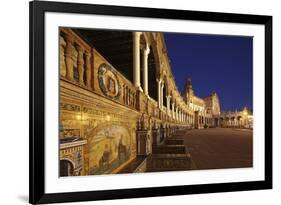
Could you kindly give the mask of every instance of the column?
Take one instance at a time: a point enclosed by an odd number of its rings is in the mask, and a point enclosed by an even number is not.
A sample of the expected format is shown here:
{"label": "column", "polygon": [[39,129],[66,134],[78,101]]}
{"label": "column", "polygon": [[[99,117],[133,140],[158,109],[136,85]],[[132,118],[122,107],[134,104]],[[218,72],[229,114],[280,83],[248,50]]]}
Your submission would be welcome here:
{"label": "column", "polygon": [[60,41],[59,39],[60,45],[60,52],[59,50],[60,56],[60,60],[59,58],[60,64],[60,75],[64,77],[65,77],[66,73],[65,57],[65,49],[66,43],[63,37],[61,35],[60,37]]}
{"label": "column", "polygon": [[91,65],[90,60],[91,56],[90,52],[86,51],[85,56],[86,54],[86,86],[89,88],[91,88]]}
{"label": "column", "polygon": [[140,38],[141,32],[133,32],[133,76],[134,86],[138,88],[139,89],[141,89],[140,80]]}
{"label": "column", "polygon": [[161,78],[159,79],[157,79],[158,91],[158,106],[160,110],[161,108],[161,82],[162,82]]}
{"label": "column", "polygon": [[95,76],[96,78],[94,63],[95,65],[95,50],[93,47],[91,51],[90,49],[90,51],[92,55],[91,60],[91,87],[94,91],[95,89],[95,84],[94,80],[95,82]]}
{"label": "column", "polygon": [[150,50],[148,44],[146,44],[146,47],[142,50],[143,52],[143,80],[142,84],[143,82],[143,86],[144,94],[146,94],[148,97],[148,57]]}
{"label": "column", "polygon": [[169,117],[170,115],[170,100],[171,96],[169,94],[167,97],[166,95],[167,103],[167,111]]}
{"label": "column", "polygon": [[66,78],[69,80],[73,80],[73,61],[72,57],[73,49],[73,38],[71,36],[67,35],[65,36],[66,42],[65,52],[66,68]]}
{"label": "column", "polygon": [[79,83],[80,85],[84,85],[84,59],[83,57],[84,53],[84,48],[78,45],[77,47],[78,53],[78,58],[77,63],[78,67],[79,79]]}

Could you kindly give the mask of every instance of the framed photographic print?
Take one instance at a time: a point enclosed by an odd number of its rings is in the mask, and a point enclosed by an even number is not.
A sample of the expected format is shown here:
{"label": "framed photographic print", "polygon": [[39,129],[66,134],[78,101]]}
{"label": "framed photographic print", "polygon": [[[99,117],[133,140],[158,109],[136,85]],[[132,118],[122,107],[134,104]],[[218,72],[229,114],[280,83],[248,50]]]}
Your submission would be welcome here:
{"label": "framed photographic print", "polygon": [[270,16],[159,9],[68,3],[32,1],[30,5],[30,204],[44,203],[67,202],[175,195],[265,189],[272,189],[272,17]]}

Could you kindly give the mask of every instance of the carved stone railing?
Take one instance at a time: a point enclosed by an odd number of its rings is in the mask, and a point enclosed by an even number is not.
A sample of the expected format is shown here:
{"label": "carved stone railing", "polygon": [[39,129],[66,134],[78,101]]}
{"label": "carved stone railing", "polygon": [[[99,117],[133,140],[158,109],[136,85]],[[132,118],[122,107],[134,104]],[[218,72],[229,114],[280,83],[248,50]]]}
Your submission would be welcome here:
{"label": "carved stone railing", "polygon": [[137,91],[136,89],[131,82],[124,77],[124,76],[119,73],[119,75],[118,75],[122,82],[120,83],[122,83],[121,88],[122,86],[122,103],[127,106],[136,109],[137,107]]}
{"label": "carved stone railing", "polygon": [[[71,29],[67,28],[62,28],[60,34],[60,75],[61,79],[65,80],[92,91],[99,92],[98,85],[98,66],[95,57],[100,64],[104,63],[110,67],[110,70],[117,74],[120,81],[117,88],[120,93],[117,98],[112,98],[120,103],[132,108],[136,108],[136,104],[137,98],[136,90],[132,83],[123,76],[112,66],[93,48],[89,45],[79,36]],[[99,94],[105,94],[100,92]]]}
{"label": "carved stone railing", "polygon": [[92,83],[93,77],[92,73],[93,69],[93,55],[91,47],[84,41],[74,32],[68,28],[62,28],[60,31],[60,76],[65,79],[72,82],[91,90],[93,89]]}
{"label": "carved stone railing", "polygon": [[122,100],[124,105],[126,105],[130,107],[136,108],[136,93],[135,89],[132,88],[132,86],[130,86],[128,82],[124,82],[122,86]]}

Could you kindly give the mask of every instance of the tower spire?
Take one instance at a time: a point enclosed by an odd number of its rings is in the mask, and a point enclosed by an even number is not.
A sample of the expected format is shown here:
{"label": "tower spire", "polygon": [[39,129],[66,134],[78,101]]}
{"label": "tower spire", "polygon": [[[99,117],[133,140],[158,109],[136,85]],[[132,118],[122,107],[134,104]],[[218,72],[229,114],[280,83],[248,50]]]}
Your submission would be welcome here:
{"label": "tower spire", "polygon": [[186,86],[192,86],[191,79],[189,76],[186,80]]}

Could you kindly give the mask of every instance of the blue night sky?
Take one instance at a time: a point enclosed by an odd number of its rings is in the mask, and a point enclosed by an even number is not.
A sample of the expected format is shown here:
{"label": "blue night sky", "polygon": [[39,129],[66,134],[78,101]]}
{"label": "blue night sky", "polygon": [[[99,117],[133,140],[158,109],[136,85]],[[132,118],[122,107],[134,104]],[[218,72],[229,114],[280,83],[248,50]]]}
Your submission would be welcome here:
{"label": "blue night sky", "polygon": [[220,99],[221,109],[223,111],[233,111],[241,109],[245,106],[248,106],[252,110],[253,88],[253,75],[252,50],[253,46],[252,41],[252,37],[232,36],[212,35],[186,34],[164,33],[168,52],[171,62],[171,67],[179,90],[182,91],[187,77],[191,77],[194,91],[196,96],[203,97],[209,96],[214,91],[216,91]]}

